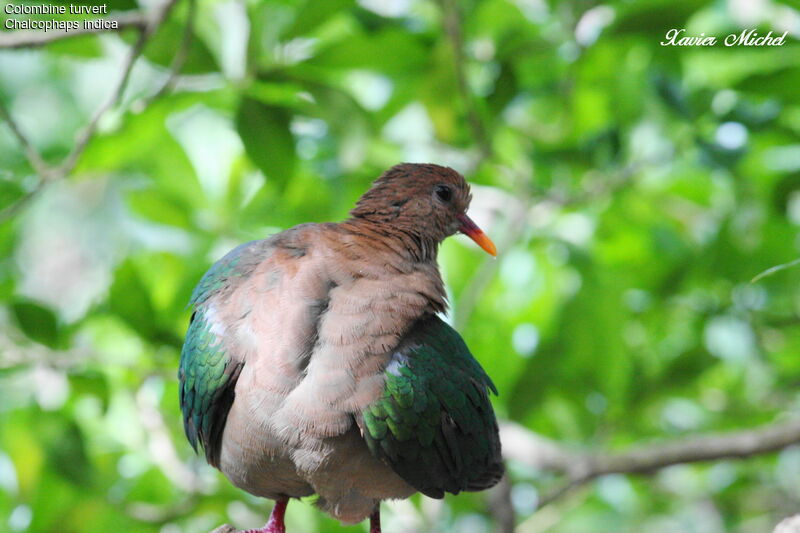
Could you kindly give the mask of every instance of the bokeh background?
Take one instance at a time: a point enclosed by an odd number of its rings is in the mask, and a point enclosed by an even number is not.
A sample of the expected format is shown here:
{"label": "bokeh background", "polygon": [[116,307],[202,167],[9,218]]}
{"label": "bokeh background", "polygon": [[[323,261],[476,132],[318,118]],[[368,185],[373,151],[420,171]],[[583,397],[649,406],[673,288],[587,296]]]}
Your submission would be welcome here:
{"label": "bokeh background", "polygon": [[[440,256],[454,323],[502,393],[493,402],[500,417],[567,450],[600,453],[712,432],[743,430],[788,419],[800,409],[800,266],[792,267],[800,248],[800,3],[793,1],[393,0],[179,0],[146,26],[51,41],[37,47],[8,48],[9,31],[0,35],[0,103],[29,145],[27,153],[6,119],[0,129],[0,532],[207,532],[223,523],[252,528],[263,524],[271,504],[240,492],[193,454],[182,433],[177,397],[176,371],[191,289],[210,264],[235,245],[304,222],[341,220],[379,172],[402,160],[452,165],[474,183],[473,217],[499,245],[495,261],[462,236],[447,240]],[[764,532],[800,508],[800,446],[750,458],[675,465],[646,475],[603,475],[536,510],[540,498],[564,481],[564,474],[510,459],[510,481],[494,492],[384,504],[385,532],[507,532],[511,515],[519,532]],[[722,37],[747,28],[789,35],[781,47],[664,47],[659,44],[671,27]],[[305,502],[288,510],[289,533],[366,531],[366,524],[343,529]],[[156,14],[163,4],[108,0],[109,11]],[[142,48],[119,99],[113,95],[137,49]],[[80,137],[99,109],[107,107],[84,140]],[[753,282],[756,274],[786,264]]]}

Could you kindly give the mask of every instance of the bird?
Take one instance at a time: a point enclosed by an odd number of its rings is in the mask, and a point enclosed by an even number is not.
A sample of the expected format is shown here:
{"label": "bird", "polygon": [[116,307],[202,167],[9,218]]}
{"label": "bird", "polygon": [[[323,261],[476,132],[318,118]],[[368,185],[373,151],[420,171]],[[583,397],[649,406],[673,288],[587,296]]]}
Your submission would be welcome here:
{"label": "bird", "polygon": [[192,313],[179,362],[179,397],[186,437],[196,452],[201,448],[207,462],[221,471],[232,484],[255,496],[276,500],[267,524],[249,533],[285,533],[284,518],[289,500],[316,495],[315,505],[346,525],[370,519],[370,533],[380,533],[380,502],[420,493],[433,498],[491,488],[504,474],[497,420],[489,398],[498,391],[456,330],[442,319],[448,302],[436,258],[442,240],[461,231],[494,257],[497,252],[491,240],[466,214],[472,197],[466,178],[451,168],[433,164],[401,163],[382,173],[359,199],[346,220],[336,223],[304,223],[263,239],[239,245],[214,264],[199,281],[190,298]]}

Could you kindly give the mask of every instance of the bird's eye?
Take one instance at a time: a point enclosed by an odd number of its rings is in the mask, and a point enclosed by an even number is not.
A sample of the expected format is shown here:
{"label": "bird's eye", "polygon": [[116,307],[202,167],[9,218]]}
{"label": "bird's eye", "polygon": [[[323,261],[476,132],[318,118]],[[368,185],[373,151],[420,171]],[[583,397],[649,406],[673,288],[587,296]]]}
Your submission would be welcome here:
{"label": "bird's eye", "polygon": [[435,194],[441,201],[445,202],[449,202],[452,198],[452,192],[451,188],[445,185],[437,185],[434,190]]}

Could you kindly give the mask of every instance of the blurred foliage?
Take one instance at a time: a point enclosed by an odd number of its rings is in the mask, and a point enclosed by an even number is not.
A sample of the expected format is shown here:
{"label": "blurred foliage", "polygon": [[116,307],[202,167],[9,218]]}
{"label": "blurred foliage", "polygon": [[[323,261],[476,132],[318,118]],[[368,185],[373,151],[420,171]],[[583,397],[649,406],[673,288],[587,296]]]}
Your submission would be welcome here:
{"label": "blurred foliage", "polygon": [[[447,32],[441,4],[418,0],[200,0],[187,61],[175,90],[151,101],[182,41],[189,3],[179,3],[162,29],[149,40],[119,109],[105,117],[70,178],[51,184],[0,228],[0,531],[79,531],[206,532],[224,522],[255,528],[265,519],[269,504],[238,491],[191,452],[182,434],[177,401],[176,371],[191,289],[208,266],[234,245],[302,222],[340,220],[379,172],[400,161],[428,161],[455,166],[476,183],[471,214],[501,246],[496,263],[460,236],[444,243],[440,259],[454,310],[452,317],[502,393],[494,402],[500,415],[569,446],[612,450],[652,439],[755,426],[800,408],[800,268],[785,268],[751,284],[755,274],[798,258],[800,213],[800,47],[797,2],[686,1],[470,0],[459,2],[462,35]],[[800,447],[745,461],[673,467],[648,477],[607,476],[573,497],[533,515],[537,496],[555,482],[553,475],[510,464],[520,532],[762,532],[800,506]],[[77,131],[114,86],[131,34],[76,37],[35,50],[0,51],[0,99],[47,160],[55,164],[71,150]],[[488,532],[493,526],[486,494],[465,494],[436,503],[416,496],[407,503],[385,505],[385,531]],[[790,34],[784,47],[661,47],[667,29],[686,27],[688,35],[726,35],[747,28]],[[13,136],[0,127],[0,208],[13,204],[39,183]],[[289,532],[334,532],[342,527],[306,504],[292,504],[288,512]],[[134,2],[120,1],[111,8],[135,9]],[[453,49],[463,39],[463,59]]]}

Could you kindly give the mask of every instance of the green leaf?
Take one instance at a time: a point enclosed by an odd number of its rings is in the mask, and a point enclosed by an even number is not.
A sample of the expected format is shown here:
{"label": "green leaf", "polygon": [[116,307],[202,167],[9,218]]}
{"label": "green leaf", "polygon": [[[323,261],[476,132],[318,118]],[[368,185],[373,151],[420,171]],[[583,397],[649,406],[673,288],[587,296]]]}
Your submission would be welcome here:
{"label": "green leaf", "polygon": [[655,40],[655,45],[663,39],[667,30],[675,28],[685,28],[687,19],[691,16],[704,4],[706,0],[687,0],[683,2],[672,2],[668,0],[652,0],[648,2],[636,2],[625,5],[619,10],[619,14],[612,25],[613,31],[621,33],[631,33],[640,34]]}
{"label": "green leaf", "polygon": [[47,46],[49,52],[82,58],[97,58],[102,56],[103,50],[97,35],[85,35],[67,39],[58,40]]}
{"label": "green leaf", "polygon": [[12,181],[3,179],[4,180],[0,180],[0,210],[4,209],[20,200],[25,194],[25,192],[19,185]]}
{"label": "green leaf", "polygon": [[180,199],[161,190],[149,189],[151,190],[132,191],[126,196],[132,211],[148,219],[162,224],[187,228],[191,225],[191,216],[188,207],[184,205]]}
{"label": "green leaf", "polygon": [[73,420],[53,417],[45,430],[47,438],[46,450],[49,468],[77,487],[86,487],[90,483],[92,471],[91,464],[87,455],[82,432]]}
{"label": "green leaf", "polygon": [[327,0],[323,2],[319,2],[315,0],[307,0],[303,6],[297,12],[293,24],[284,32],[283,37],[287,39],[308,34],[332,17],[355,4],[354,0]]}
{"label": "green leaf", "polygon": [[243,98],[236,114],[236,128],[244,144],[246,152],[255,165],[259,167],[268,179],[275,181],[283,186],[293,176],[296,165],[296,159],[294,139],[290,131],[290,115],[285,109],[266,105],[260,101],[249,98]]}
{"label": "green leaf", "polygon": [[429,58],[430,52],[416,35],[393,29],[383,31],[374,35],[355,35],[342,40],[324,49],[316,56],[307,61],[307,64],[333,69],[353,69],[360,68],[371,69],[392,74],[411,74],[424,70]]}
{"label": "green leaf", "polygon": [[283,82],[278,83],[267,81],[255,81],[246,88],[246,96],[256,99],[269,106],[280,106],[290,108],[296,108],[309,104],[301,95],[307,90],[301,85]]}
{"label": "green leaf", "polygon": [[57,318],[53,312],[40,304],[29,301],[18,301],[12,304],[12,312],[17,323],[20,328],[30,339],[55,349],[58,346],[60,334]]}
{"label": "green leaf", "polygon": [[125,262],[117,269],[113,283],[110,289],[109,300],[109,305],[112,312],[119,316],[128,324],[141,335],[147,338],[152,338],[157,331],[153,307],[148,290],[142,281],[136,268],[132,262]]}
{"label": "green leaf", "polygon": [[68,375],[71,388],[76,394],[83,394],[96,397],[101,403],[104,413],[107,409],[110,401],[110,389],[104,374],[96,370],[90,370],[83,372]]}
{"label": "green leaf", "polygon": [[[182,47],[185,34],[185,24],[172,20],[166,22],[160,30],[149,39],[144,54],[150,61],[165,67],[170,67],[173,63],[176,54]],[[185,74],[196,74],[210,72],[218,70],[216,60],[211,52],[197,35],[192,35],[186,59],[181,68],[181,72]]]}

